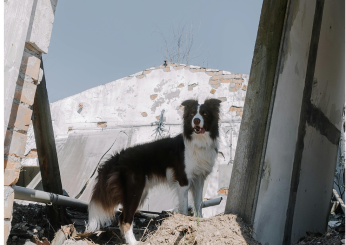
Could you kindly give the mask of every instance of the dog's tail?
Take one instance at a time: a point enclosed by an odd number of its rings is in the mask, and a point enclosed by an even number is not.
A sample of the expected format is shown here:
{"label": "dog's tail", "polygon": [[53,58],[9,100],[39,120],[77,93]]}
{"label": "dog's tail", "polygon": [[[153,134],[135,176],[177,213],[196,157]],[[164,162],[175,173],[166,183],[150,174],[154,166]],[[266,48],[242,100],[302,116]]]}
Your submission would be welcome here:
{"label": "dog's tail", "polygon": [[89,205],[89,220],[86,231],[88,232],[92,232],[99,229],[104,226],[111,224],[113,218],[116,210],[119,204],[123,203],[123,197],[121,181],[120,170],[121,166],[118,165],[119,155],[120,154],[116,154],[104,163],[98,170],[98,174]]}

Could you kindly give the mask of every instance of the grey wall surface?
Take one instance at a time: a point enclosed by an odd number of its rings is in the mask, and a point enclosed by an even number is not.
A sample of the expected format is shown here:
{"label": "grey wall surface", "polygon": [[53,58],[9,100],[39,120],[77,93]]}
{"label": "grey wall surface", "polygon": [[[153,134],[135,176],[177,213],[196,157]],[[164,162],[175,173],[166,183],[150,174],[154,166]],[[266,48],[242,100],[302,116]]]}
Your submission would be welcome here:
{"label": "grey wall surface", "polygon": [[[273,92],[269,97],[271,103],[267,125],[263,131],[250,135],[248,130],[257,126],[257,121],[250,122],[249,118],[256,118],[262,114],[261,110],[254,111],[257,105],[251,100],[253,94],[262,93],[261,86],[266,73],[257,72],[257,66],[267,61],[259,61],[250,73],[249,85],[235,161],[231,181],[226,209],[236,212],[254,227],[254,238],[264,244],[293,244],[309,232],[325,233],[333,185],[335,167],[342,121],[342,115],[345,98],[345,49],[344,45],[345,41],[345,5],[344,1],[302,0],[300,1],[288,1],[282,34],[277,66],[266,72],[275,71],[275,80],[273,84]],[[275,24],[271,18],[273,13],[281,17],[280,12],[270,11],[274,5],[268,0],[263,4],[259,31],[256,44],[262,42],[264,36],[270,33],[270,26]],[[263,147],[262,158],[251,158],[258,153],[252,144],[253,140]],[[263,58],[263,50],[255,47],[254,64],[258,56]],[[263,60],[275,51],[273,49],[264,54]],[[263,142],[258,140],[258,135],[266,133]],[[259,103],[265,102],[268,97],[259,97]],[[260,167],[258,172],[252,169]],[[229,199],[236,196],[237,200]],[[262,21],[267,24],[262,26]],[[276,32],[281,32],[279,27]],[[263,105],[263,110],[268,110]],[[254,163],[248,164],[253,159]]]}

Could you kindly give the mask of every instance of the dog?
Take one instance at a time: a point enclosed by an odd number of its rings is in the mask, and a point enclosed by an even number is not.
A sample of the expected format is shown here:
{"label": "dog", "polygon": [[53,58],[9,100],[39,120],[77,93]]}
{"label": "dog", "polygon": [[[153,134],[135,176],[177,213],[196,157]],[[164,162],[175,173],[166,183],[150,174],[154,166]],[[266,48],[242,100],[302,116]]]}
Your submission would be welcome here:
{"label": "dog", "polygon": [[184,107],[183,120],[183,133],[172,138],[168,137],[122,150],[108,159],[98,170],[98,174],[89,205],[89,219],[87,231],[91,232],[110,224],[119,205],[123,207],[119,220],[120,231],[130,245],[137,244],[133,231],[133,221],[135,212],[143,203],[150,188],[157,184],[167,184],[176,190],[179,202],[178,212],[188,215],[188,190],[193,194],[195,216],[202,217],[203,188],[205,179],[212,171],[218,152],[220,100],[214,99],[207,99],[201,106],[197,100],[187,100],[182,103]]}

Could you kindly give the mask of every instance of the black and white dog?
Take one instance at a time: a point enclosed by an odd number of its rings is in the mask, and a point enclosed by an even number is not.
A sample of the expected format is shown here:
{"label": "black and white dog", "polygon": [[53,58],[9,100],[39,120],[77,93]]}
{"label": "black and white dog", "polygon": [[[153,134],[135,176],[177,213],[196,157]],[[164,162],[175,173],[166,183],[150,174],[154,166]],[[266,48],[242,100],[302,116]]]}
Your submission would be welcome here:
{"label": "black and white dog", "polygon": [[183,133],[173,138],[165,138],[152,142],[125,149],[108,159],[98,170],[98,175],[89,206],[89,220],[87,231],[94,231],[110,223],[120,203],[123,207],[122,213],[119,217],[119,227],[126,240],[130,245],[137,244],[132,228],[132,224],[135,212],[145,199],[150,188],[155,185],[165,183],[176,189],[179,201],[179,212],[186,215],[188,211],[188,190],[191,190],[197,217],[202,217],[201,204],[203,200],[202,196],[204,181],[211,171],[214,165],[218,150],[220,100],[214,99],[207,99],[201,106],[197,100],[187,100],[182,103],[184,107],[183,122]]}

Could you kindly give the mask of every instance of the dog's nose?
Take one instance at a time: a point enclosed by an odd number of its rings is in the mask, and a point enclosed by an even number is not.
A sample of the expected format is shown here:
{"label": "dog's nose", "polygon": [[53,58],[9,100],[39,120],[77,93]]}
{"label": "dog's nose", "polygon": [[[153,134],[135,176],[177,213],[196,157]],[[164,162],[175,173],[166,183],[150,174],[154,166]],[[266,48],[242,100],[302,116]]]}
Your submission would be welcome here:
{"label": "dog's nose", "polygon": [[195,125],[199,125],[200,123],[200,119],[199,118],[195,118],[193,121]]}

